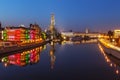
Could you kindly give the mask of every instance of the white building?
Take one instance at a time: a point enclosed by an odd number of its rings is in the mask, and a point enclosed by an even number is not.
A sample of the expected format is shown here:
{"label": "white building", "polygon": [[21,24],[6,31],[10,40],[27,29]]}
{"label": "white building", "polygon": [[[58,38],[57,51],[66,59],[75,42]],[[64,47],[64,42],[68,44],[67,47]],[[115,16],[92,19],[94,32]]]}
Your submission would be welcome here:
{"label": "white building", "polygon": [[63,36],[72,37],[74,36],[74,33],[72,32],[61,32],[62,37]]}
{"label": "white building", "polygon": [[114,30],[114,38],[119,38],[120,36],[120,30]]}

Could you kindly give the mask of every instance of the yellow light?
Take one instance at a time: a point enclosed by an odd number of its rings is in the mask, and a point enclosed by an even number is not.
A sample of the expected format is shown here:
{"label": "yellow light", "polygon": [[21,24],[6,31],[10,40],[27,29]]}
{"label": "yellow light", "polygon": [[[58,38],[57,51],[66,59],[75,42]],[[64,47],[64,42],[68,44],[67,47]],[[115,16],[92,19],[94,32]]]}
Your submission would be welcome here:
{"label": "yellow light", "polygon": [[64,39],[66,39],[65,35],[63,38]]}
{"label": "yellow light", "polygon": [[118,47],[114,45],[108,41],[104,39],[99,39],[100,42],[105,46],[109,48],[111,48],[115,50],[120,51],[120,47]]}
{"label": "yellow light", "polygon": [[2,58],[2,62],[4,62],[4,58]]}
{"label": "yellow light", "polygon": [[116,39],[112,39],[113,43],[115,40]]}

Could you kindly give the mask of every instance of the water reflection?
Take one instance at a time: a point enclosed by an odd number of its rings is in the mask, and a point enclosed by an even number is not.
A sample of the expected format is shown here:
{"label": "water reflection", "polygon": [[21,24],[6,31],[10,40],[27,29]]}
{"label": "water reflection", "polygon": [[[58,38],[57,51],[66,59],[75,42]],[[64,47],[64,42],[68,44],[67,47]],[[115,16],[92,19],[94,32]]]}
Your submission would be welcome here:
{"label": "water reflection", "polygon": [[[75,45],[74,43],[71,45],[58,45],[62,43],[56,43],[52,42],[48,45],[42,46],[37,48],[26,51],[12,55],[1,58],[1,62],[3,62],[2,64],[8,68],[3,68],[5,67],[1,66],[1,76],[3,76],[2,80],[7,80],[11,79],[16,80],[33,80],[38,79],[49,80],[53,79],[54,80],[94,80],[116,80],[114,79],[118,80],[120,73],[120,69],[118,66],[118,64],[114,63],[110,57],[106,54],[105,53],[100,44],[96,45],[96,43],[94,44],[83,44]],[[21,66],[23,67],[25,68],[21,68]],[[98,45],[99,47],[99,48],[97,47]],[[9,66],[13,65],[12,66],[12,67]],[[17,74],[16,72],[17,69]],[[100,52],[99,50],[100,48]],[[103,56],[104,54],[104,58]],[[51,67],[51,71],[50,69]],[[37,65],[34,65],[35,64]],[[14,65],[16,66],[13,66]]]}
{"label": "water reflection", "polygon": [[54,67],[54,64],[56,59],[55,52],[55,44],[56,43],[52,42],[50,44],[51,48],[50,46],[50,52],[49,53],[50,57],[51,69],[55,68]]}
{"label": "water reflection", "polygon": [[40,46],[42,47],[37,47],[37,48],[22,52],[23,53],[18,53],[8,56],[1,58],[1,62],[3,63],[5,67],[7,67],[11,65],[24,66],[25,66],[29,64],[31,65],[39,62],[40,58],[40,54],[42,50],[46,48],[45,46]]}
{"label": "water reflection", "polygon": [[104,52],[104,50],[100,44],[98,44],[98,46],[101,52],[105,59],[105,60],[112,69],[113,67],[115,71],[114,72],[118,75],[120,71],[119,67],[120,65],[120,60],[117,59],[112,56],[107,54],[107,53]]}
{"label": "water reflection", "polygon": [[[40,55],[42,51],[46,49],[46,45],[39,47],[37,47],[37,48],[22,52],[23,53],[18,53],[11,55],[1,58],[1,61],[5,67],[7,67],[11,65],[22,66],[30,65],[38,63],[40,60]],[[52,42],[50,44],[50,49],[49,53],[50,57],[50,64],[52,66],[50,66],[52,70],[54,68],[54,64],[56,59],[55,52],[55,44],[56,43]]]}

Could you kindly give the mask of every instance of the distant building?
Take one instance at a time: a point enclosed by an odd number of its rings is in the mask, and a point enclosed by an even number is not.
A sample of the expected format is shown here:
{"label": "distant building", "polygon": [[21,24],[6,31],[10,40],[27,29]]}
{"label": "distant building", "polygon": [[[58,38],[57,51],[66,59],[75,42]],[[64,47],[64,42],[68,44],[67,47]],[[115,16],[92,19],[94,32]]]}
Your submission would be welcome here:
{"label": "distant building", "polygon": [[72,37],[74,36],[74,32],[61,32],[62,37],[63,36]]}
{"label": "distant building", "polygon": [[81,32],[61,32],[61,34],[63,38],[64,39],[68,37],[69,38],[75,37],[78,36],[84,38],[86,36],[90,37],[91,38],[98,38],[99,34],[100,33],[94,32],[89,33]]}
{"label": "distant building", "polygon": [[120,38],[120,30],[115,30],[113,31],[114,33],[114,38]]}
{"label": "distant building", "polygon": [[88,33],[78,32],[74,32],[74,36],[79,36],[83,37],[88,36],[92,38],[97,38],[99,35],[99,33],[95,32]]}
{"label": "distant building", "polygon": [[88,34],[89,32],[88,28],[86,28],[85,33]]}

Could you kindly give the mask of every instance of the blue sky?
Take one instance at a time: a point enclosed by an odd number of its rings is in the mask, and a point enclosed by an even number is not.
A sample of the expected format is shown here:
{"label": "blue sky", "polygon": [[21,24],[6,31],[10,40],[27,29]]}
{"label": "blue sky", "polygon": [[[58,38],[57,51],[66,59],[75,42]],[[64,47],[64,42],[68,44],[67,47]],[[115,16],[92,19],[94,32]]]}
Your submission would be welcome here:
{"label": "blue sky", "polygon": [[10,25],[19,26],[17,25],[23,24],[27,26],[31,23],[37,22],[42,28],[45,28],[49,26],[50,22],[50,16],[53,12],[55,15],[56,23],[56,27],[59,29],[67,31],[67,30],[80,31],[84,31],[86,27],[87,28],[88,28],[92,31],[98,31],[102,32],[103,31],[107,31],[111,29],[120,29],[120,0],[0,0],[0,20],[3,24],[3,26]]}

